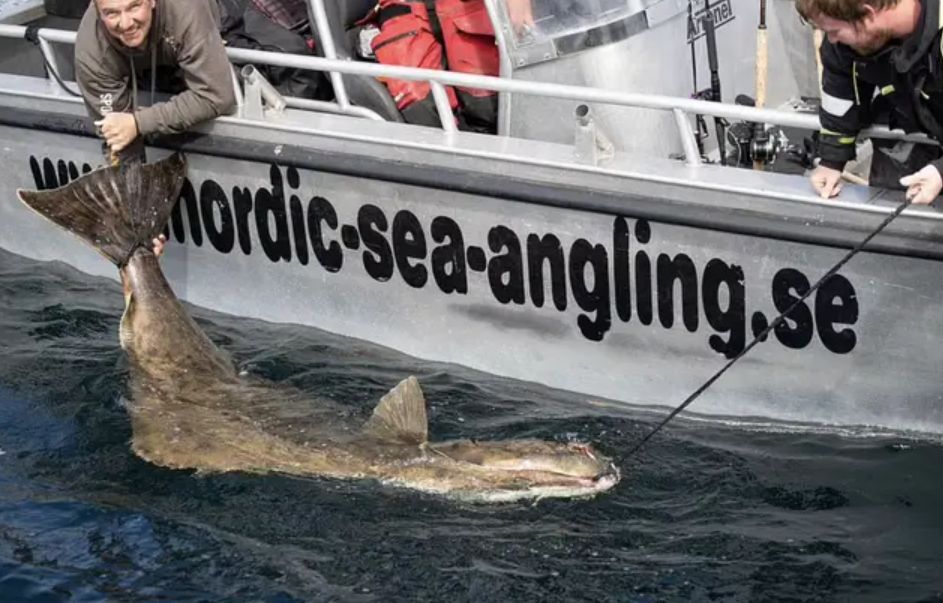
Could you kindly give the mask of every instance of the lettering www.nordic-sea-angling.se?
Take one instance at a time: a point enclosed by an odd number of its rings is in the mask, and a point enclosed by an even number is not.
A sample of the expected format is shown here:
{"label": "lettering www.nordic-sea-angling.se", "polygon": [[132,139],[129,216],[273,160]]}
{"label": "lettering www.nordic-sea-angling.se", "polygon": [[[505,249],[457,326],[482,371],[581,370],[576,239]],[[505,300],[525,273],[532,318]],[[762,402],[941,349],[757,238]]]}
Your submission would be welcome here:
{"label": "lettering www.nordic-sea-angling.se", "polygon": [[[415,213],[402,209],[389,216],[378,206],[366,203],[357,211],[356,224],[341,225],[335,208],[325,197],[313,196],[304,203],[299,195],[300,176],[296,168],[288,167],[283,178],[281,168],[271,165],[270,188],[234,188],[229,196],[215,180],[205,180],[197,191],[188,180],[172,217],[168,234],[183,243],[189,235],[194,245],[204,245],[204,237],[220,253],[253,253],[254,239],[271,262],[296,261],[305,266],[313,260],[329,272],[339,272],[345,265],[344,248],[360,252],[363,267],[372,278],[383,283],[397,273],[409,286],[422,289],[433,284],[444,294],[467,294],[470,272],[485,273],[493,298],[500,303],[542,307],[548,303],[562,313],[573,302],[581,310],[576,323],[584,338],[600,342],[616,321],[650,326],[657,320],[664,329],[674,329],[677,318],[688,332],[697,332],[705,321],[712,332],[707,339],[710,348],[730,359],[743,350],[748,338],[767,328],[769,319],[759,311],[747,316],[743,269],[715,257],[700,267],[686,254],[652,256],[645,250],[653,235],[649,221],[614,217],[612,239],[608,245],[579,238],[566,248],[554,233],[520,235],[508,226],[494,225],[487,234],[487,249],[468,244],[459,223],[444,214],[430,220],[427,231]],[[817,336],[825,348],[840,355],[852,351],[858,339],[852,327],[859,317],[856,290],[844,276],[834,274],[808,302],[801,302],[772,333],[783,346],[802,350]],[[776,311],[783,312],[810,289],[810,281],[799,269],[783,268],[774,275],[770,289]],[[29,158],[37,188],[52,188],[79,176],[75,164]]]}

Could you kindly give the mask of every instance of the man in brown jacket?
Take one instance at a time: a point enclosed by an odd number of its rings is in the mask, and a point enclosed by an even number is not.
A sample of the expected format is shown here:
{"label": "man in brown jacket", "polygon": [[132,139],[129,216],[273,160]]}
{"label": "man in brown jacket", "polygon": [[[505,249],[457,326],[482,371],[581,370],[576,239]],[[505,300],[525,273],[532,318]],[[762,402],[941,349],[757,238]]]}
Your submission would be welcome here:
{"label": "man in brown jacket", "polygon": [[[233,111],[235,100],[231,69],[218,28],[220,14],[215,0],[94,0],[82,19],[77,35],[75,62],[76,77],[88,109],[112,153],[125,157],[143,155],[142,135],[180,133],[199,123]],[[182,79],[184,89],[165,102],[154,103],[155,79],[158,68],[173,68]],[[137,101],[138,77],[145,70],[150,70],[150,106],[139,107]]]}

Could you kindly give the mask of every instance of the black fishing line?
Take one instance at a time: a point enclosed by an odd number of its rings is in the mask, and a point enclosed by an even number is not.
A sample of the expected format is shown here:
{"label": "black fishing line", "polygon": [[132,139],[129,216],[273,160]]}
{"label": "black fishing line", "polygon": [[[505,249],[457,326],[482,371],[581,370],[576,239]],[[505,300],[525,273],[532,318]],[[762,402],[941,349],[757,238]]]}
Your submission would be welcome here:
{"label": "black fishing line", "polygon": [[56,70],[52,66],[47,58],[45,53],[40,46],[40,41],[38,33],[40,28],[37,24],[27,26],[24,39],[39,47],[44,64],[47,71],[55,80],[63,90],[72,96],[77,97],[81,97],[80,93],[75,91],[65,84]]}
{"label": "black fishing line", "polygon": [[826,281],[840,270],[843,266],[892,221],[910,204],[910,199],[906,199],[877,226],[869,235],[850,251],[786,310],[778,316],[738,354],[730,360],[668,415],[626,454],[626,458],[633,456],[636,452],[669,422],[695,400],[734,364],[760,342],[764,340],[798,305],[804,301]]}

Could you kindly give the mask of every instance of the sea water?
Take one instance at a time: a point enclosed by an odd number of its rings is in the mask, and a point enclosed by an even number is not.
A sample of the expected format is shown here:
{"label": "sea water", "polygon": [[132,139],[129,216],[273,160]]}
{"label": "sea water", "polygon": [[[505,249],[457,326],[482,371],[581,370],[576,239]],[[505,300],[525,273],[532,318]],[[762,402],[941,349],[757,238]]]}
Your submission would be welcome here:
{"label": "sea water", "polygon": [[943,593],[943,446],[931,440],[875,431],[759,427],[689,419],[673,422],[632,458],[626,454],[662,415],[591,404],[582,396],[408,357],[383,348],[309,328],[273,324],[191,308],[198,323],[245,371],[341,402],[365,420],[381,395],[407,375],[418,375],[429,401],[430,433],[434,439],[533,437],[589,441],[619,462],[624,478],[612,491],[590,499],[492,505],[469,504],[371,482],[234,474],[203,475],[153,466],[132,455],[126,401],[129,368],[116,340],[123,299],[116,281],[87,277],[59,263],[39,263],[0,251],[0,601],[799,601],[939,601]]}

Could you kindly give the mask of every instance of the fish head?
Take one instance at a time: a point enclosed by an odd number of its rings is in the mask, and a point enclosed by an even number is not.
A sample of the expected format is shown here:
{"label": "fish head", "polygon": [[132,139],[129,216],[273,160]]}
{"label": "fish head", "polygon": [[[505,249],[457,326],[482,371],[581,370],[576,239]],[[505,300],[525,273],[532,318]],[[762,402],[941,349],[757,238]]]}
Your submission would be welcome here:
{"label": "fish head", "polygon": [[577,442],[562,443],[533,439],[494,441],[457,440],[442,442],[429,442],[425,400],[417,379],[409,376],[383,397],[363,429],[361,444],[372,458],[375,474],[386,482],[461,499],[485,502],[500,502],[532,498],[589,496],[612,488],[620,479],[619,471],[612,461],[594,450],[591,445]]}
{"label": "fish head", "polygon": [[595,450],[590,444],[577,442],[559,443],[533,439],[522,440],[490,441],[459,440],[425,445],[433,458],[437,457],[441,463],[452,466],[452,473],[443,476],[442,487],[459,498],[496,502],[533,498],[590,496],[608,490],[617,484],[621,473],[612,461]]}

